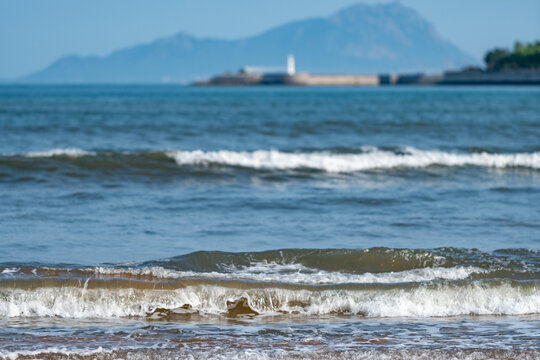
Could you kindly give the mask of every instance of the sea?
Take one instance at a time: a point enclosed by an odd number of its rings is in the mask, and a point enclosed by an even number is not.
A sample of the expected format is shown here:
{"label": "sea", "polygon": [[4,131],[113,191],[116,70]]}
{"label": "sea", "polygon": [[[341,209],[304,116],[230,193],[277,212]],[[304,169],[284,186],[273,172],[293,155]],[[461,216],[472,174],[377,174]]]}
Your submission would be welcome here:
{"label": "sea", "polygon": [[0,89],[0,359],[540,359],[540,87],[423,86],[367,87],[196,87],[173,85],[98,85],[58,86],[2,85]]}

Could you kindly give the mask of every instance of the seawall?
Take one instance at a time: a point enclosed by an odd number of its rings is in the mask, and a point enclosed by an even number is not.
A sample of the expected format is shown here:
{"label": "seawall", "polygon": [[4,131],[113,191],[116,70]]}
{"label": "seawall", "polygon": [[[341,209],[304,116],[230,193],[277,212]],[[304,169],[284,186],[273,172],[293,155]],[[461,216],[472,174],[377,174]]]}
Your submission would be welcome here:
{"label": "seawall", "polygon": [[498,71],[453,71],[445,72],[441,84],[446,85],[540,85],[540,70],[534,70],[520,70]]}
{"label": "seawall", "polygon": [[255,74],[243,73],[218,75],[208,81],[193,83],[199,86],[230,85],[246,86],[251,85],[278,85],[301,86],[368,86],[391,85],[540,85],[540,70],[523,70],[492,72],[477,70],[479,71],[449,71],[442,74],[425,74],[421,73],[411,74],[321,74],[298,73],[290,75],[285,73]]}

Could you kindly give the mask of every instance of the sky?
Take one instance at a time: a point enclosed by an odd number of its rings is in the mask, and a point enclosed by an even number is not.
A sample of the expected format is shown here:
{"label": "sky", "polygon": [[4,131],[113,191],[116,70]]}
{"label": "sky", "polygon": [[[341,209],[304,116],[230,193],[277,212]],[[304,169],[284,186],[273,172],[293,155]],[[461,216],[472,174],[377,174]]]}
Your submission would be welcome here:
{"label": "sky", "polygon": [[[0,79],[13,79],[41,69],[64,55],[71,54],[103,56],[115,50],[181,32],[185,32],[200,37],[212,37],[228,39],[246,37],[293,20],[319,16],[327,16],[342,8],[360,2],[366,3],[389,2],[377,0],[138,0],[0,0]],[[400,0],[402,4],[413,8],[422,16],[432,23],[441,35],[480,61],[486,50],[495,47],[510,47],[516,40],[527,42],[540,39],[540,0]]]}

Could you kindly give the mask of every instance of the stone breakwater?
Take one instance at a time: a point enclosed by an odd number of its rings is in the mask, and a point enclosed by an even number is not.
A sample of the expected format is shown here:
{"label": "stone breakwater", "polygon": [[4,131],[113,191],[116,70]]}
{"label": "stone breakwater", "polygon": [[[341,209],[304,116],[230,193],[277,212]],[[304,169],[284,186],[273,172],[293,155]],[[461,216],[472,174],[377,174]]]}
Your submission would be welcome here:
{"label": "stone breakwater", "polygon": [[237,85],[241,86],[258,85],[318,86],[368,86],[391,85],[507,85],[540,85],[540,71],[534,70],[516,70],[512,71],[491,72],[485,71],[449,71],[442,74],[426,74],[422,73],[406,74],[316,74],[302,73],[292,74],[278,73],[274,74],[230,73],[218,75],[207,81],[197,82],[193,85],[202,86],[217,86],[222,85],[226,86]]}

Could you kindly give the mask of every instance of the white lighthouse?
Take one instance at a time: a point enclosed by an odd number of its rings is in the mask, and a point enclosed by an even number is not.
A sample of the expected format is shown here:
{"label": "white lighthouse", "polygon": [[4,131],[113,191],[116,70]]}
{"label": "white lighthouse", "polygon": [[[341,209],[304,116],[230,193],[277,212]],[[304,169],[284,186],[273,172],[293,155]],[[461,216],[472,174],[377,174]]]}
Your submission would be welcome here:
{"label": "white lighthouse", "polygon": [[295,62],[294,55],[290,54],[287,57],[287,74],[290,75],[294,75],[295,73]]}

